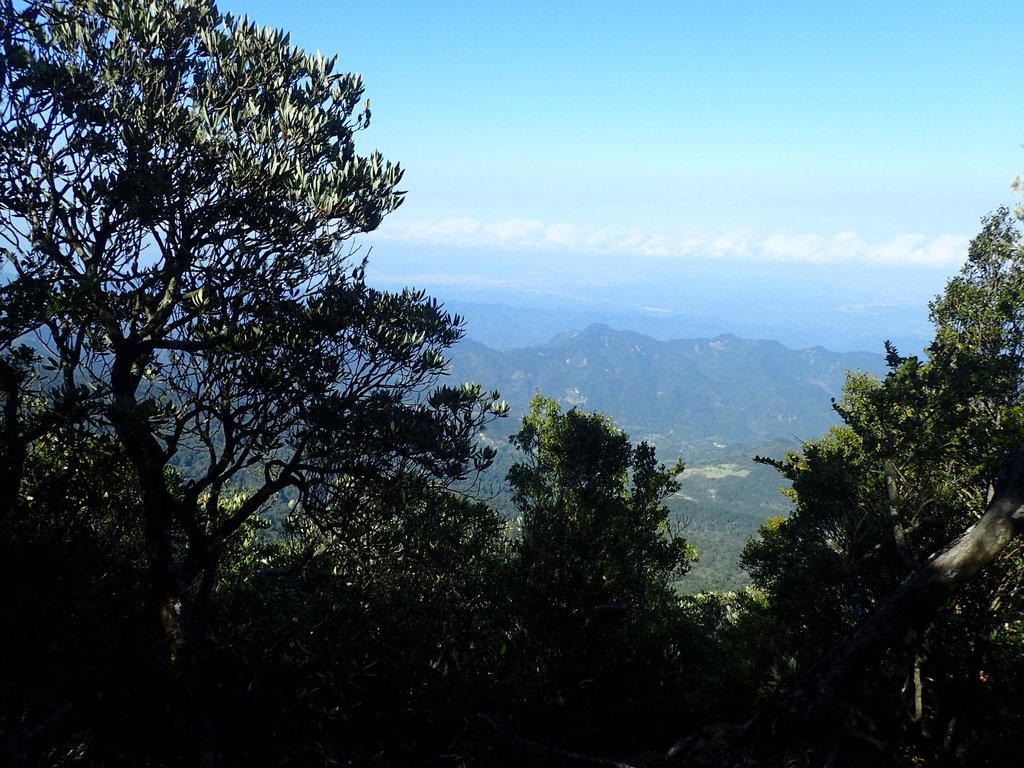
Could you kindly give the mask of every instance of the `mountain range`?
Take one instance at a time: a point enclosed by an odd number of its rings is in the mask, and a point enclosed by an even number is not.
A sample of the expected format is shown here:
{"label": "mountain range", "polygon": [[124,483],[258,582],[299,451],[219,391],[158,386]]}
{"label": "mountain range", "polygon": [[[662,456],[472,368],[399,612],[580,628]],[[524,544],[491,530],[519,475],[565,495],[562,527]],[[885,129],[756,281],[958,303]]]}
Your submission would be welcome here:
{"label": "mountain range", "polygon": [[662,454],[715,457],[725,450],[758,446],[777,439],[800,441],[818,437],[838,421],[830,400],[840,397],[847,371],[884,372],[884,356],[866,352],[832,352],[821,347],[793,350],[775,341],[742,339],[728,333],[714,337],[665,341],[595,323],[581,330],[561,333],[542,345],[499,351],[472,340],[465,340],[450,351],[452,378],[477,382],[500,391],[515,418],[525,412],[533,395],[538,391],[566,405],[609,414],[635,441],[646,440],[657,446]]}
{"label": "mountain range", "polygon": [[835,352],[819,347],[793,350],[775,341],[742,339],[730,334],[666,341],[596,323],[579,330],[556,334],[545,344],[500,350],[466,339],[450,350],[451,376],[458,381],[474,381],[501,392],[510,405],[510,419],[489,428],[486,438],[498,449],[498,459],[482,483],[493,504],[514,518],[515,514],[503,478],[516,457],[507,442],[536,391],[557,400],[566,408],[576,406],[608,415],[637,442],[644,439],[657,447],[660,459],[669,462],[681,457],[685,463],[681,492],[666,502],[700,556],[700,560],[678,586],[683,591],[736,589],[749,582],[737,563],[745,543],[768,517],[788,514],[790,501],[778,492],[786,483],[772,468],[753,462],[754,454],[780,458],[839,422],[831,401],[841,395],[847,371],[885,372],[884,356],[865,352]]}

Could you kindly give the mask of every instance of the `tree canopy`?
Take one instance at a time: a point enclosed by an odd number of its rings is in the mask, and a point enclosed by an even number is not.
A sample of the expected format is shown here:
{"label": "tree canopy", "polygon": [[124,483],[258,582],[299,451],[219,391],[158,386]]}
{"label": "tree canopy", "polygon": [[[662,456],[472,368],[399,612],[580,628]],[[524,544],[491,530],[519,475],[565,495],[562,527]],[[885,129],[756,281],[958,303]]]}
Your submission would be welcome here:
{"label": "tree canopy", "polygon": [[[508,482],[521,517],[512,566],[520,669],[514,673],[536,692],[529,700],[535,717],[557,726],[556,740],[581,743],[583,734],[602,732],[610,744],[620,746],[643,732],[652,711],[677,703],[678,688],[673,684],[683,673],[677,648],[689,639],[671,584],[687,572],[695,552],[672,525],[664,499],[679,490],[680,461],[669,468],[657,462],[653,448],[643,441],[636,446],[608,417],[574,408],[564,412],[557,402],[538,393],[511,442],[522,458],[508,471]],[[615,727],[615,721],[633,723],[631,731]]]}
{"label": "tree canopy", "polygon": [[[186,543],[175,578],[208,573],[220,544],[282,489],[295,488],[302,509],[330,527],[346,501],[345,476],[458,479],[488,456],[472,442],[492,403],[476,388],[430,388],[445,368],[442,350],[461,337],[460,322],[418,291],[386,294],[365,286],[362,261],[352,259],[346,243],[353,234],[372,230],[401,201],[400,170],[377,155],[356,155],[353,134],[369,122],[359,76],[335,73],[336,61],[291,47],[286,34],[220,14],[210,2],[113,3],[100,1],[71,4],[34,2],[9,13],[0,133],[0,229],[10,278],[4,282],[2,328],[5,349],[35,333],[53,376],[33,378],[34,406],[52,420],[113,430],[140,476],[154,569],[171,571],[173,530],[180,529]],[[6,433],[11,452],[44,416],[30,411],[24,393],[7,399]],[[202,457],[179,490],[164,483],[164,468],[186,448]],[[226,486],[250,469],[247,498],[230,512],[220,504]]]}
{"label": "tree canopy", "polygon": [[[981,233],[972,241],[965,265],[930,306],[936,334],[925,359],[902,356],[889,345],[889,372],[883,380],[851,374],[843,399],[836,405],[846,424],[775,465],[792,483],[795,514],[764,527],[761,538],[748,544],[743,559],[757,586],[765,590],[786,652],[808,665],[847,633],[874,655],[893,645],[873,674],[886,682],[872,693],[875,709],[890,718],[874,726],[895,742],[941,731],[945,753],[969,759],[1010,747],[996,736],[1002,726],[974,719],[994,687],[978,683],[999,678],[1001,695],[1012,695],[1019,682],[1015,663],[1007,665],[1006,648],[1021,642],[1020,549],[1008,546],[1014,537],[1020,468],[1000,472],[1024,439],[1021,369],[1024,256],[1020,226],[1005,208],[984,219]],[[842,678],[846,700],[861,701],[854,679]],[[836,671],[820,663],[815,668],[819,682]],[[834,668],[854,656],[826,656]],[[829,682],[828,696],[836,695],[838,682]]]}
{"label": "tree canopy", "polygon": [[402,202],[400,166],[355,151],[355,136],[371,119],[360,76],[337,71],[337,60],[292,47],[286,33],[220,13],[210,0],[159,0],[144,4],[89,0],[72,3],[34,0],[4,4],[0,92],[0,252],[5,262],[0,292],[0,390],[3,396],[1,519],[6,526],[33,508],[25,486],[36,453],[64,434],[70,450],[91,450],[73,434],[115,439],[136,490],[138,513],[123,516],[146,556],[149,605],[162,628],[166,658],[181,678],[182,715],[194,736],[205,729],[189,705],[194,654],[190,617],[217,587],[225,548],[270,507],[289,500],[293,514],[339,540],[356,535],[353,519],[376,509],[385,528],[396,505],[416,503],[487,465],[494,455],[476,439],[481,426],[504,411],[496,396],[475,386],[438,386],[446,366],[443,351],[462,336],[461,320],[419,291],[383,292],[369,287],[350,238],[372,230]]}

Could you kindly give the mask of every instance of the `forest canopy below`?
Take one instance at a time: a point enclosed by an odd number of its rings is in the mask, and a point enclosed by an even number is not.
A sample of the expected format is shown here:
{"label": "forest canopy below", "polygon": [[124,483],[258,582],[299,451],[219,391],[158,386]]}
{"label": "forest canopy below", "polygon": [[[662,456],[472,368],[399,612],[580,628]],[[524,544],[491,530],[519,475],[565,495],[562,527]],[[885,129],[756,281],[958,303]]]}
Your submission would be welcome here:
{"label": "forest canopy below", "polygon": [[358,155],[354,140],[372,117],[359,76],[336,71],[336,60],[294,48],[285,33],[219,13],[211,0],[0,2],[0,566],[3,675],[0,679],[0,763],[25,766],[412,765],[1003,765],[1015,762],[1024,729],[1024,603],[1020,533],[1024,521],[1024,244],[1019,216],[1003,208],[984,218],[961,271],[929,307],[936,336],[921,358],[888,346],[885,376],[851,373],[836,407],[844,423],[783,458],[760,458],[791,483],[792,513],[769,520],[742,551],[750,589],[680,597],[673,588],[698,556],[665,505],[686,480],[682,462],[666,466],[607,417],[536,395],[511,440],[517,451],[504,476],[513,518],[467,491],[496,458],[481,433],[508,413],[500,395],[477,384],[446,384],[447,354],[465,333],[462,320],[419,290],[383,291],[370,286],[353,238],[374,228],[403,201],[402,169],[376,153]]}

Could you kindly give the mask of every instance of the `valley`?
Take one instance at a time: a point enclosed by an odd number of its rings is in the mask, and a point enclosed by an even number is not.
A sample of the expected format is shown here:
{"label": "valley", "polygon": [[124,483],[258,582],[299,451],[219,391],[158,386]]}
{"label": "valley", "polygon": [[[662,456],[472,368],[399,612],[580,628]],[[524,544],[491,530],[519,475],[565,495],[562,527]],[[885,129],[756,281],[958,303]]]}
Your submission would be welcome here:
{"label": "valley", "polygon": [[840,422],[830,399],[840,398],[847,371],[884,372],[884,356],[866,352],[835,353],[820,347],[795,351],[775,341],[741,339],[733,335],[663,341],[636,332],[616,330],[600,322],[558,334],[545,344],[501,350],[467,338],[450,350],[450,379],[477,382],[498,390],[510,405],[509,418],[489,427],[485,439],[499,451],[498,459],[481,481],[481,492],[508,516],[515,514],[504,488],[504,477],[514,458],[507,443],[536,391],[556,399],[565,407],[600,412],[612,417],[633,441],[651,443],[666,464],[681,457],[685,464],[681,492],[667,501],[674,518],[701,557],[677,588],[684,592],[738,589],[749,581],[736,562],[747,540],[767,518],[787,514],[791,505],[779,490],[787,484],[774,469],[754,462],[754,456],[781,458]]}

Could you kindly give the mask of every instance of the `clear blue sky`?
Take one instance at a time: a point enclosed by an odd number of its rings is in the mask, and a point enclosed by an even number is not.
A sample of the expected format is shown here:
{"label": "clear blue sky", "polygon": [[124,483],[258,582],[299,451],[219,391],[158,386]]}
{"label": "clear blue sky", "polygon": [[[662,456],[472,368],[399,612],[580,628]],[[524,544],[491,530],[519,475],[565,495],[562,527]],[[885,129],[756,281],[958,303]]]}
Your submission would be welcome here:
{"label": "clear blue sky", "polygon": [[961,262],[966,240],[977,231],[979,217],[1001,204],[1013,203],[1008,184],[1024,167],[1024,100],[1020,99],[1024,5],[1019,2],[652,2],[452,0],[338,2],[229,0],[219,7],[292,32],[294,44],[340,55],[341,67],[363,73],[375,123],[359,139],[359,151],[378,149],[406,168],[407,203],[375,235],[375,254],[387,259],[386,245],[427,244],[492,251],[500,268],[515,271],[514,253],[548,253],[553,263],[586,265],[589,253],[622,259],[641,258],[695,258],[857,264],[920,264],[948,276]]}

